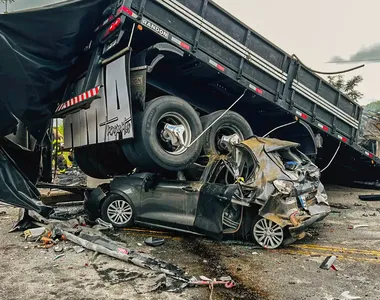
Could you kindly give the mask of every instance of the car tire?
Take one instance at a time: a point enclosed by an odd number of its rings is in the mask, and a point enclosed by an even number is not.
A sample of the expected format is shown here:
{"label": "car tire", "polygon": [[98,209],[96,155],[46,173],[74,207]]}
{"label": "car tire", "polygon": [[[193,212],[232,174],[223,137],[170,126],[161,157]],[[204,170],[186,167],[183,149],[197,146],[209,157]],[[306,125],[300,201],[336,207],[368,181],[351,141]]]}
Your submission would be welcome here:
{"label": "car tire", "polygon": [[121,146],[118,142],[111,142],[111,143],[91,145],[74,149],[74,156],[80,169],[86,174],[91,177],[101,179],[106,179],[116,175],[129,174],[134,168],[134,166],[125,156]]}
{"label": "car tire", "polygon": [[132,226],[134,222],[135,213],[135,209],[131,201],[128,199],[116,194],[109,194],[102,204],[101,209],[101,218],[105,221],[110,223],[116,228],[124,228]]}
{"label": "car tire", "polygon": [[202,143],[201,138],[197,141],[189,148],[178,146],[169,149],[171,144],[163,139],[163,124],[168,123],[174,125],[184,125],[186,134],[184,136],[185,144],[189,145],[194,139],[200,135],[202,131],[202,127],[200,119],[196,112],[188,103],[181,99],[173,96],[163,96],[148,102],[145,111],[134,114],[134,132],[135,136],[134,143],[125,144],[123,148],[126,156],[131,158],[140,170],[158,171],[162,170],[177,171],[183,170],[196,161],[199,156],[202,149]]}
{"label": "car tire", "polygon": [[[221,118],[204,134],[203,138],[204,142],[203,147],[203,152],[208,155],[225,153],[225,149],[223,149],[218,145],[218,141],[222,135],[227,135],[238,134],[240,139],[243,140],[253,136],[253,132],[251,127],[247,121],[241,115],[233,111],[229,111]],[[203,129],[207,128],[226,111],[221,110],[201,117]]]}

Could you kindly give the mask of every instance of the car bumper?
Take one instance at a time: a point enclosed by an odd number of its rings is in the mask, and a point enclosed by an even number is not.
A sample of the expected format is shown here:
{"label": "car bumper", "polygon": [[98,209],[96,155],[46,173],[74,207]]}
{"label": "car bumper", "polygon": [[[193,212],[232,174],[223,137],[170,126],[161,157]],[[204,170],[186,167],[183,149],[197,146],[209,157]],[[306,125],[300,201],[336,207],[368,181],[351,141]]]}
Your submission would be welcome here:
{"label": "car bumper", "polygon": [[296,236],[300,234],[313,224],[322,220],[328,215],[329,215],[329,212],[322,212],[322,213],[311,216],[310,218],[302,222],[299,226],[293,227],[289,227],[289,231],[292,236]]}

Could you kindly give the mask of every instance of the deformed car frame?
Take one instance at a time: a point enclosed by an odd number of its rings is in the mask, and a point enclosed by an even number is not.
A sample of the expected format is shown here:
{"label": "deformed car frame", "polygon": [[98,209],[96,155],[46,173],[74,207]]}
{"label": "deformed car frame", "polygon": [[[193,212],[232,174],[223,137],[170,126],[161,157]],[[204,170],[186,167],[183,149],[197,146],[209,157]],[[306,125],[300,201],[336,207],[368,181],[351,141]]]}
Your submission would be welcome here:
{"label": "deformed car frame", "polygon": [[[229,237],[253,241],[265,248],[274,249],[284,244],[288,244],[305,236],[305,229],[314,223],[325,218],[331,211],[324,188],[320,180],[320,172],[317,166],[306,156],[298,150],[299,144],[291,142],[268,138],[253,137],[242,142],[237,141],[233,135],[224,139],[230,151],[228,155],[213,155],[207,157],[208,162],[206,166],[197,165],[193,168],[202,170],[201,176],[195,181],[165,179],[161,175],[150,173],[136,173],[132,175],[115,177],[111,183],[99,186],[86,197],[85,208],[91,220],[99,217],[117,227],[128,227],[134,224],[143,226],[164,228],[209,236],[218,239]],[[196,172],[187,170],[193,179]]]}

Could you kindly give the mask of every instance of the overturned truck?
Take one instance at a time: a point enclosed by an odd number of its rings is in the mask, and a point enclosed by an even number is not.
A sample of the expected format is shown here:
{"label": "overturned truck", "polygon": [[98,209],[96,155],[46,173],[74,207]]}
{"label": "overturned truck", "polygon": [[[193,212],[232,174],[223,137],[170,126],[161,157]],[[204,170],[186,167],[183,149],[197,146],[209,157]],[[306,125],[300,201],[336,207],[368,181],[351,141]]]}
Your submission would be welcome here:
{"label": "overturned truck", "polygon": [[[65,147],[73,149],[76,161],[85,174],[98,178],[115,178],[110,185],[104,185],[95,190],[86,201],[89,215],[100,216],[116,225],[127,226],[132,221],[218,235],[246,231],[245,237],[250,236],[266,247],[277,247],[286,237],[300,237],[305,227],[325,216],[329,211],[318,168],[329,166],[323,174],[324,178],[350,182],[360,177],[364,181],[375,181],[378,177],[380,159],[357,143],[362,108],[315,74],[306,66],[271,43],[211,1],[203,0],[71,0],[43,8],[0,16],[0,50],[2,54],[1,68],[0,111],[1,115],[0,132],[4,160],[12,160],[16,169],[3,168],[3,193],[21,200],[36,198],[36,191],[31,188],[17,195],[17,181],[24,175],[26,187],[40,180],[51,181],[51,118],[62,118],[64,123]],[[214,189],[219,209],[215,219],[206,208],[207,194]],[[270,233],[282,229],[281,242],[274,245],[267,238]],[[267,228],[264,239],[253,233],[255,229]],[[162,192],[170,196],[161,203]],[[39,209],[48,215],[48,209]],[[185,199],[189,206],[180,202]],[[297,144],[302,152],[295,150]]]}

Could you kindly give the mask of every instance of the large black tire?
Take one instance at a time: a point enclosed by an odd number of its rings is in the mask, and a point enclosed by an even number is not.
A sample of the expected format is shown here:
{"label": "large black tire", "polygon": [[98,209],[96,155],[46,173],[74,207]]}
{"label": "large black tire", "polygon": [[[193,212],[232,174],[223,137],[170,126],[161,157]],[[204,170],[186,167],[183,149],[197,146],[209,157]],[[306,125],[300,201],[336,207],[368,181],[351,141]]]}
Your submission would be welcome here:
{"label": "large black tire", "polygon": [[[221,135],[231,135],[237,133],[242,140],[246,139],[253,136],[253,132],[248,122],[239,114],[233,111],[229,111],[220,119],[204,134],[203,138],[204,142],[203,146],[203,150],[205,154],[225,154],[225,151],[218,146],[218,140]],[[209,126],[226,111],[221,110],[202,117],[201,118],[203,129],[205,129]]]}
{"label": "large black tire", "polygon": [[74,150],[74,157],[80,169],[89,176],[100,179],[110,178],[116,175],[129,174],[134,168],[134,167],[125,156],[119,142],[109,143],[93,145],[76,148]]}
{"label": "large black tire", "polygon": [[183,151],[175,154],[170,150],[166,149],[160,136],[161,132],[162,118],[171,118],[175,121],[176,116],[186,122],[188,127],[187,145],[202,133],[202,128],[201,121],[195,110],[186,102],[179,98],[171,96],[163,96],[148,102],[145,110],[134,115],[134,130],[135,136],[134,143],[124,145],[123,148],[127,158],[131,160],[141,171],[145,170],[154,171],[164,170],[175,171],[179,171],[186,168],[196,161],[199,156],[202,149],[202,138],[196,142],[188,149],[182,148]]}

